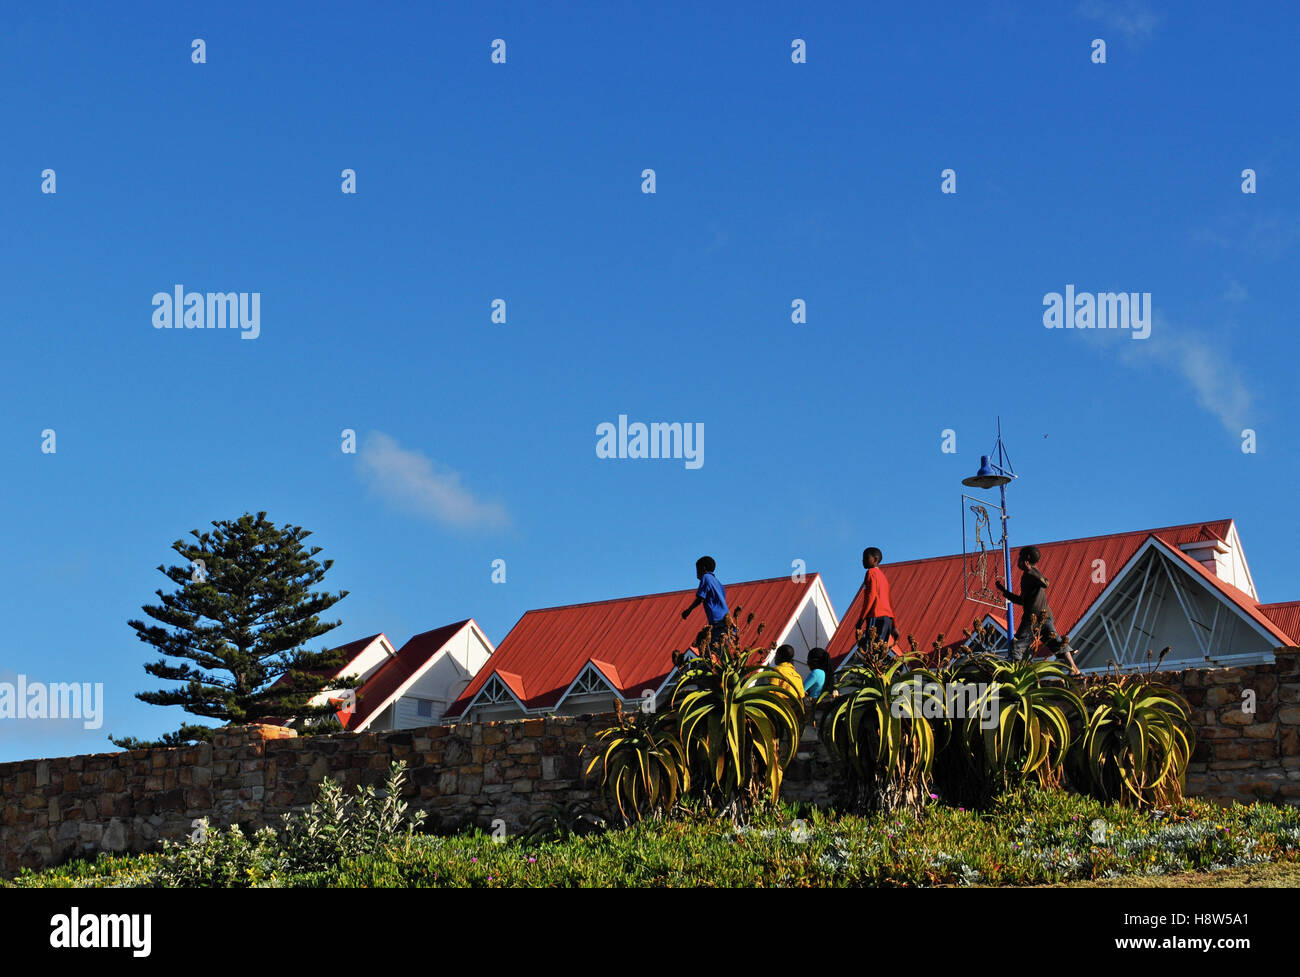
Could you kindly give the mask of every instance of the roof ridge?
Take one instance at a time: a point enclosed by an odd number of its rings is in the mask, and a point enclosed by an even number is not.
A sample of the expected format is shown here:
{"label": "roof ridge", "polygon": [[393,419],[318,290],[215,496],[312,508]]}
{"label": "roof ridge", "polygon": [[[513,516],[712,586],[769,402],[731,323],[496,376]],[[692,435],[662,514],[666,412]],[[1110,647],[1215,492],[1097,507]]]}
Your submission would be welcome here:
{"label": "roof ridge", "polygon": [[413,635],[402,645],[405,647],[418,638],[441,631],[453,628],[459,629],[473,620],[471,617],[460,621],[447,624],[426,630]]}
{"label": "roof ridge", "polygon": [[[1198,527],[1204,528],[1210,524],[1205,522],[1193,522],[1149,529],[1138,529],[1109,533],[1097,534],[1090,536],[1021,544],[1011,547],[1013,549],[1022,549],[1026,546],[1033,545],[1040,547],[1090,542],[1095,540],[1110,539],[1123,536],[1146,535],[1156,535],[1173,531]],[[961,558],[968,554],[954,553],[939,556],[918,558],[909,560],[882,562],[881,566],[885,569],[897,566]],[[1209,522],[1232,522],[1231,518]]]}

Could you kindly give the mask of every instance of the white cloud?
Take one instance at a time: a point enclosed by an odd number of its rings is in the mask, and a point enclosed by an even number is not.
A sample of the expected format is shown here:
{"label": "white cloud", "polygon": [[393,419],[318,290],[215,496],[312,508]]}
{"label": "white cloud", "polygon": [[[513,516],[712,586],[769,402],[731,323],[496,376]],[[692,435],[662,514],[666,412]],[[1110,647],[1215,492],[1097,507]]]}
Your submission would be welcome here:
{"label": "white cloud", "polygon": [[1146,40],[1152,35],[1161,20],[1160,16],[1134,0],[1121,3],[1101,0],[1082,0],[1076,11],[1083,17],[1100,22],[1108,29],[1119,32],[1129,43],[1138,43]]}
{"label": "white cloud", "polygon": [[1239,436],[1243,428],[1254,426],[1251,422],[1254,399],[1242,368],[1230,359],[1227,353],[1203,335],[1173,326],[1157,317],[1153,323],[1151,336],[1146,340],[1134,341],[1123,346],[1122,358],[1128,365],[1139,367],[1147,363],[1155,363],[1178,374],[1188,383],[1200,406],[1215,415],[1230,435]]}
{"label": "white cloud", "polygon": [[360,471],[372,492],[397,509],[460,529],[505,527],[510,522],[507,512],[500,503],[479,501],[462,485],[460,473],[452,471],[438,471],[431,459],[417,451],[405,449],[391,436],[376,431],[369,433],[358,455]]}

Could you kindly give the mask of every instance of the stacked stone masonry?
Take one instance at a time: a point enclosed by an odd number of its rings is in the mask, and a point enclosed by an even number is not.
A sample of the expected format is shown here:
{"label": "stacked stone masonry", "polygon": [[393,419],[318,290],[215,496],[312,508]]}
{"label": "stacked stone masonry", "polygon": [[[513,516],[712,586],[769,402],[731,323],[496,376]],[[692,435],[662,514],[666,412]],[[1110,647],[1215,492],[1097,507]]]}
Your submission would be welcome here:
{"label": "stacked stone masonry", "polygon": [[[393,760],[407,762],[406,796],[412,806],[429,812],[428,826],[442,831],[473,824],[488,828],[500,818],[511,832],[525,828],[541,812],[579,801],[601,810],[600,794],[583,781],[581,751],[614,716],[603,715],[464,724],[382,733],[340,734],[298,738],[292,731],[270,726],[233,727],[217,732],[211,744],[193,747],[131,751],[0,764],[0,872],[10,877],[23,867],[40,867],[99,852],[156,851],[160,839],[182,840],[191,833],[194,820],[205,816],[217,827],[238,823],[246,830],[280,823],[280,815],[308,806],[321,779],[330,775],[351,794],[360,785],[381,784]],[[1165,673],[1158,678],[1183,694],[1191,706],[1198,740],[1186,782],[1189,794],[1221,800],[1300,802],[1300,649],[1283,649],[1272,663],[1239,668]],[[810,727],[787,774],[784,798],[826,802],[833,788],[830,764]]]}

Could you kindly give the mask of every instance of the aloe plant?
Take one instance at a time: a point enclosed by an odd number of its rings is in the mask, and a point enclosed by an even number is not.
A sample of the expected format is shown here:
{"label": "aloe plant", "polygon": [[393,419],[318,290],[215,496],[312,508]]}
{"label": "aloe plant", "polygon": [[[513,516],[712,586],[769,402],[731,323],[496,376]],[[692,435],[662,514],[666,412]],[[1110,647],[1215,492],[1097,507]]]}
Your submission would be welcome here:
{"label": "aloe plant", "polygon": [[803,703],[781,683],[780,672],[752,663],[763,652],[724,646],[706,648],[703,654],[685,662],[667,701],[701,797],[736,821],[744,820],[755,803],[765,794],[774,802],[778,799],[785,768],[797,753],[803,722]]}
{"label": "aloe plant", "polygon": [[1066,681],[1068,673],[1065,667],[1052,660],[1011,661],[997,660],[992,665],[992,677],[986,697],[992,707],[992,720],[979,715],[967,719],[967,742],[981,742],[990,782],[996,787],[1007,788],[1018,786],[1033,776],[1045,787],[1059,782],[1061,767],[1072,742],[1071,721],[1083,714],[1083,703]]}
{"label": "aloe plant", "polygon": [[1052,660],[1010,661],[992,652],[999,640],[993,628],[974,623],[959,647],[940,654],[937,672],[942,683],[975,686],[980,692],[963,717],[950,717],[938,730],[941,746],[934,777],[940,794],[951,803],[982,808],[999,795],[1032,779],[1046,788],[1062,784],[1064,763],[1084,714],[1083,703],[1067,679],[1066,668]]}
{"label": "aloe plant", "polygon": [[[667,694],[665,707],[651,717],[619,715],[617,724],[596,734],[602,746],[587,768],[588,777],[600,767],[600,783],[626,822],[665,812],[689,795],[739,824],[765,794],[776,802],[787,766],[797,752],[803,720],[803,703],[782,682],[779,671],[756,664],[770,649],[740,647],[740,607],[732,611],[732,624],[716,642],[709,627],[700,632],[690,653],[672,652],[672,661],[679,674]],[[754,614],[750,614],[742,627],[753,624]],[[755,634],[761,635],[765,627],[760,623]]]}
{"label": "aloe plant", "polygon": [[1115,801],[1137,807],[1165,805],[1182,799],[1187,767],[1196,741],[1189,719],[1189,706],[1180,695],[1152,681],[1148,674],[1131,673],[1108,676],[1086,688],[1083,699],[1087,712],[1086,725],[1074,759],[1077,785],[1104,801]]}
{"label": "aloe plant", "polygon": [[937,752],[936,729],[931,717],[942,714],[943,704],[934,700],[935,674],[922,668],[908,670],[910,656],[887,662],[874,639],[860,657],[861,664],[852,665],[837,678],[836,696],[824,704],[818,724],[819,735],[829,751],[840,763],[847,804],[854,810],[869,811],[919,807],[928,796],[930,774]]}
{"label": "aloe plant", "polygon": [[684,750],[676,735],[675,724],[670,714],[623,713],[619,708],[617,723],[596,733],[599,748],[585,770],[589,778],[599,766],[601,787],[627,823],[662,814],[673,806],[690,784],[689,768]]}

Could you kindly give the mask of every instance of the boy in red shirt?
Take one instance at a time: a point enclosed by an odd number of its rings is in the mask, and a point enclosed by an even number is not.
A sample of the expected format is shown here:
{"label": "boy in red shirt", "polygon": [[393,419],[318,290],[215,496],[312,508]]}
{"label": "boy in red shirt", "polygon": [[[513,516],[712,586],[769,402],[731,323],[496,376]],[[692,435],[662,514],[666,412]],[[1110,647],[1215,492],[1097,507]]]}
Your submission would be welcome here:
{"label": "boy in red shirt", "polygon": [[867,572],[864,578],[864,602],[855,629],[859,644],[863,644],[872,628],[876,630],[876,640],[886,642],[892,649],[897,635],[895,627],[888,580],[879,566],[883,554],[877,547],[869,547],[863,551],[862,563]]}

